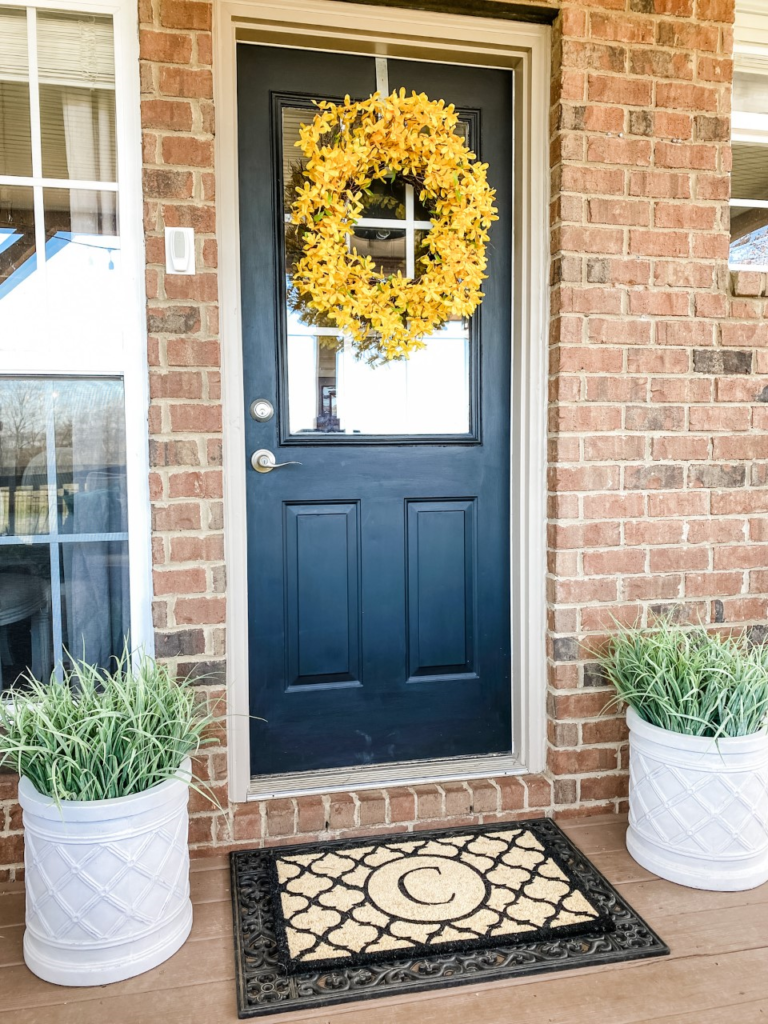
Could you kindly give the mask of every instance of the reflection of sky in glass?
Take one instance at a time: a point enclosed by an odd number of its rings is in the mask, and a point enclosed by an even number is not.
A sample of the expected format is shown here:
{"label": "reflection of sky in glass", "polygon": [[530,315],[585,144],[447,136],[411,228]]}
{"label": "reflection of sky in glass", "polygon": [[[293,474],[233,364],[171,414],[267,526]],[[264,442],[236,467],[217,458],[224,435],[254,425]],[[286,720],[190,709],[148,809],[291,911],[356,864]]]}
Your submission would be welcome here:
{"label": "reflection of sky in glass", "polygon": [[[55,273],[61,272],[67,275],[71,274],[74,267],[73,259],[77,259],[78,270],[96,271],[115,270],[113,254],[120,249],[120,241],[117,237],[75,234],[68,232],[57,232],[46,243],[46,260],[50,262],[68,246],[79,248],[75,257],[75,249],[70,248],[66,268],[62,259],[56,260]],[[32,255],[10,274],[0,287],[0,299],[3,298],[31,275],[37,267],[36,255]],[[0,232],[0,253],[23,237],[10,229]],[[99,254],[84,252],[88,249],[99,250]],[[106,263],[103,256],[104,252],[108,254]],[[7,310],[3,308],[1,313],[5,314]]]}
{"label": "reflection of sky in glass", "polygon": [[21,239],[22,235],[17,232],[12,228],[0,228],[0,253],[7,249]]}
{"label": "reflection of sky in glass", "polygon": [[731,265],[737,265],[768,266],[768,226],[764,226],[731,243],[729,261]]}
{"label": "reflection of sky in glass", "polygon": [[100,352],[103,361],[104,345],[120,347],[123,326],[119,314],[124,302],[120,285],[120,239],[114,236],[73,234],[69,232],[58,232],[46,241],[46,261],[44,274],[38,273],[37,256],[33,253],[0,284],[0,352],[16,350],[21,343],[28,349],[38,346],[41,351],[50,351],[53,337],[59,352],[66,344],[75,356]]}

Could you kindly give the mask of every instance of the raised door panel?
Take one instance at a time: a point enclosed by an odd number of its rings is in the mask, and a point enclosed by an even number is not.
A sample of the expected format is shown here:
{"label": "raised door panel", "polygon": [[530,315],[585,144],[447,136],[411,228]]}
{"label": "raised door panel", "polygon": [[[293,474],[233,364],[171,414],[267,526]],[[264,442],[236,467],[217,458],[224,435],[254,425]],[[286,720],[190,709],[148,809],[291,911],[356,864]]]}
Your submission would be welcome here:
{"label": "raised door panel", "polygon": [[359,678],[360,625],[359,579],[359,528],[357,503],[331,503],[327,504],[285,504],[286,628],[287,681],[289,690],[296,687],[356,683]]}
{"label": "raised door panel", "polygon": [[474,499],[456,501],[438,500],[407,502],[408,628],[409,676],[419,678],[474,673],[475,603],[475,524],[476,520]]}

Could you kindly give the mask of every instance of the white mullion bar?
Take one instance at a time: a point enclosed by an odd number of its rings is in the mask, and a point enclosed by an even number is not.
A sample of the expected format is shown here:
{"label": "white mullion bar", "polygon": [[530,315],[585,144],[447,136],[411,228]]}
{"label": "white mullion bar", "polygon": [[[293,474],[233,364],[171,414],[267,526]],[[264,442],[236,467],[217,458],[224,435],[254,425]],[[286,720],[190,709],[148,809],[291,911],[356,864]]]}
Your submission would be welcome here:
{"label": "white mullion bar", "polygon": [[[402,230],[408,227],[408,220],[404,220],[391,218],[375,218],[361,217],[355,223],[354,227],[364,227],[393,230]],[[417,230],[430,230],[432,227],[432,221],[411,221],[411,226]],[[291,224],[290,215],[286,215],[286,223]],[[0,184],[6,183],[0,176]],[[20,179],[14,179],[14,183],[18,183]],[[75,187],[83,187],[83,185],[75,185]],[[407,186],[409,189],[413,186]]]}
{"label": "white mullion bar", "polygon": [[326,337],[341,337],[344,332],[340,329],[332,328],[316,327],[309,325],[298,324],[291,327],[288,332],[288,337],[316,337],[321,336]]}
{"label": "white mullion bar", "polygon": [[36,9],[32,7],[27,7],[27,40],[30,105],[30,117],[32,157],[32,168],[33,180],[42,179],[42,156],[40,122],[39,79],[37,49],[37,32]]}
{"label": "white mullion bar", "polygon": [[388,63],[387,58],[375,57],[376,89],[381,95],[385,97],[389,95]]}
{"label": "white mullion bar", "polygon": [[[365,227],[394,230],[401,230],[406,229],[409,225],[415,229],[429,230],[432,226],[432,221],[417,221],[406,219],[367,218],[363,217],[355,222],[355,227]],[[407,186],[407,188],[412,188],[412,186]]]}
{"label": "white mullion bar", "polygon": [[6,175],[0,175],[0,185],[32,186],[37,185],[50,188],[83,189],[95,191],[105,191],[114,192],[118,191],[118,184],[114,182],[92,181],[85,180],[14,176]]}
{"label": "white mullion bar", "polygon": [[[68,88],[83,88],[83,81],[64,78],[58,78],[49,74],[46,78],[46,84],[54,85],[59,87]],[[115,91],[115,83],[102,79],[97,81],[92,82],[93,87],[102,90]],[[47,4],[46,7],[56,9],[55,3],[51,4]],[[87,14],[87,10],[83,10],[79,13]],[[61,7],[57,10],[63,10]]]}
{"label": "white mullion bar", "polygon": [[728,202],[730,206],[740,208],[757,208],[768,209],[768,200],[732,199]]}
{"label": "white mullion bar", "polygon": [[63,631],[60,554],[58,514],[58,489],[55,420],[54,381],[49,381],[45,390],[46,400],[46,472],[48,491],[48,512],[49,556],[51,579],[51,611],[54,669],[57,680],[61,681],[63,670]]}
{"label": "white mullion bar", "polygon": [[[83,543],[106,542],[117,542],[129,540],[128,532],[123,532],[79,534],[57,534],[55,539],[57,544]],[[26,545],[24,546],[45,544],[49,546],[52,541],[51,534],[21,535],[6,535],[0,536],[0,547]]]}
{"label": "white mullion bar", "polygon": [[406,212],[405,227],[406,235],[405,239],[406,255],[406,276],[411,280],[415,275],[415,232],[414,209],[414,189],[412,185],[406,183],[405,192],[405,200]]}
{"label": "white mullion bar", "polygon": [[[36,8],[27,7],[28,68],[29,82],[30,118],[33,179],[42,180],[42,156],[39,81],[37,47],[37,31]],[[45,264],[45,228],[44,205],[42,184],[30,182],[33,186],[35,229],[35,240],[37,267],[39,269]]]}

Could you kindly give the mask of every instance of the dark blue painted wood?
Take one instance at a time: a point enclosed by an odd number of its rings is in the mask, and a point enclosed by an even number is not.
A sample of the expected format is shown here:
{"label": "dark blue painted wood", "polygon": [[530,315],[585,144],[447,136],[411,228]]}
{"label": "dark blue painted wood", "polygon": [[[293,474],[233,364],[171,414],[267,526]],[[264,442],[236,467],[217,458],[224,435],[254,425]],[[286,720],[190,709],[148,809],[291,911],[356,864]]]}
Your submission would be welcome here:
{"label": "dark blue painted wood", "polygon": [[[337,437],[289,439],[281,435],[283,270],[279,242],[282,187],[274,114],[282,94],[303,98],[367,97],[375,86],[374,59],[242,45],[238,57],[242,298],[247,452],[268,447],[279,461],[299,460],[301,464],[262,475],[247,469],[248,591],[251,710],[266,721],[251,721],[252,771],[268,773],[510,750],[511,735],[509,537],[511,270],[512,84],[509,72],[389,60],[390,85],[442,97],[470,113],[479,133],[478,149],[497,193],[500,220],[492,227],[486,298],[472,325],[477,348],[475,439],[402,442],[370,439],[359,444]],[[278,416],[266,423],[253,422],[246,410],[255,397],[267,397],[278,405]]]}
{"label": "dark blue painted wood", "polygon": [[410,676],[469,673],[474,671],[473,648],[475,600],[475,560],[474,501],[408,502],[407,540]]}
{"label": "dark blue painted wood", "polygon": [[288,686],[356,682],[359,675],[360,619],[359,593],[358,504],[340,504],[322,505],[287,505],[285,511],[285,590],[286,594]]}

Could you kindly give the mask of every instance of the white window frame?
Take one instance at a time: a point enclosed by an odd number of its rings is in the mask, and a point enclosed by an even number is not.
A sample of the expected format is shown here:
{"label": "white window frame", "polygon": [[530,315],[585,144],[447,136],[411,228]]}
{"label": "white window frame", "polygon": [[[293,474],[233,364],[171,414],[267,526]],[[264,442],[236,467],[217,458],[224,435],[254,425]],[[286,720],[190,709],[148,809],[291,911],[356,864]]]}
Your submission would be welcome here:
{"label": "white window frame", "polygon": [[[148,379],[142,177],[138,24],[138,6],[135,0],[49,0],[43,3],[2,0],[2,6],[113,17],[115,73],[118,213],[120,230],[123,305],[118,314],[122,320],[123,345],[105,348],[96,366],[91,352],[87,357],[52,345],[49,351],[31,354],[22,348],[3,354],[0,376],[119,378],[123,379],[126,423],[126,454],[131,641],[134,649],[153,655],[151,535],[148,435],[149,385]],[[42,177],[38,154],[31,178],[0,177],[0,184],[106,188],[104,183],[80,183]],[[43,235],[42,212],[35,207],[35,219],[39,245]],[[31,80],[36,70],[36,60],[30,64],[30,97],[38,85]],[[34,134],[35,124],[33,104],[32,129]]]}
{"label": "white window frame", "polygon": [[[217,203],[224,420],[225,538],[228,571],[227,644],[229,795],[234,802],[307,792],[330,792],[543,771],[546,763],[546,434],[548,329],[548,213],[549,183],[548,130],[551,32],[550,26],[318,0],[220,0],[214,4]],[[276,45],[513,69],[516,76],[516,194],[514,231],[513,386],[511,479],[517,482],[511,493],[512,613],[512,695],[513,721],[512,754],[364,767],[291,776],[251,777],[249,740],[247,560],[246,515],[246,462],[240,302],[236,100],[236,47],[238,39]]]}

